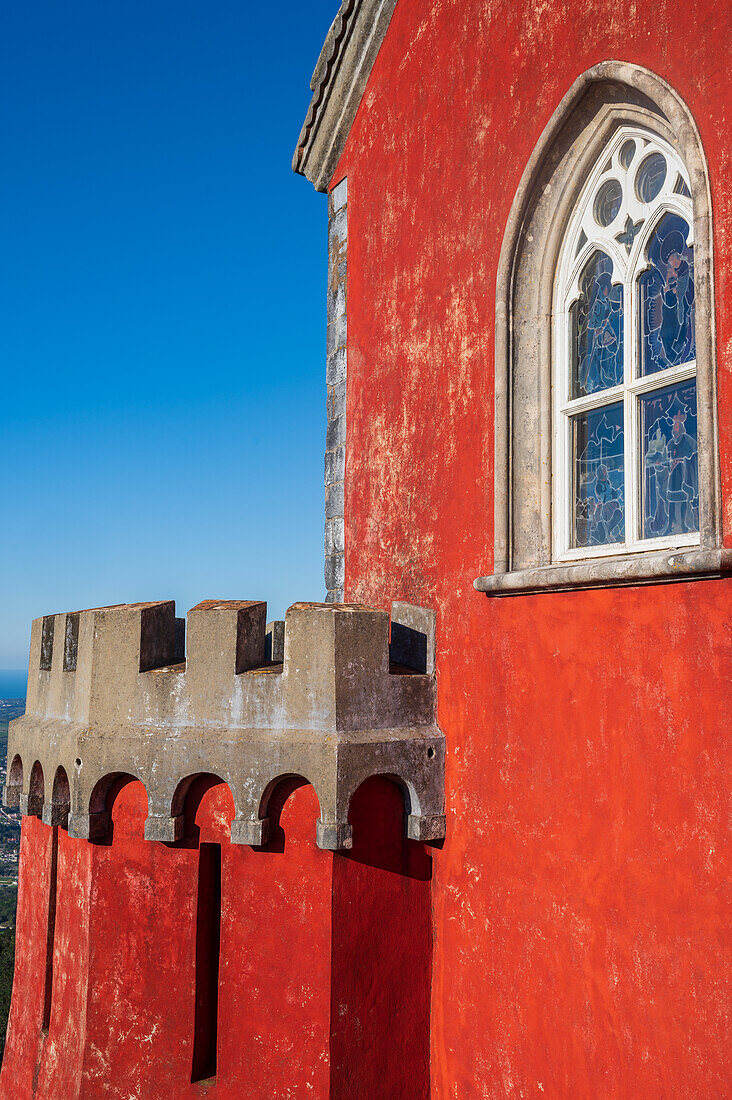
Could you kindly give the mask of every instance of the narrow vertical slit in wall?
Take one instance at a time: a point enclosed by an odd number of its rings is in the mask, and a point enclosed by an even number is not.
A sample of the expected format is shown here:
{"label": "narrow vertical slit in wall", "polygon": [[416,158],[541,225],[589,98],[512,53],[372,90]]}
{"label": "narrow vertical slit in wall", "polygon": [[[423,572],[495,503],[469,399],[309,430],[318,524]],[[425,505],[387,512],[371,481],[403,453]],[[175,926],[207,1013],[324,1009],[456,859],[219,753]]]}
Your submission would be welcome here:
{"label": "narrow vertical slit in wall", "polygon": [[49,889],[47,931],[45,985],[42,1029],[47,1033],[50,1023],[53,985],[54,951],[56,916],[57,886],[58,842],[58,827],[52,827],[51,851],[51,859]]}
{"label": "narrow vertical slit in wall", "polygon": [[201,843],[199,850],[199,865],[196,940],[195,1001],[195,1015],[192,1082],[204,1080],[215,1076],[217,1071],[217,1032],[221,910],[221,848],[219,844]]}

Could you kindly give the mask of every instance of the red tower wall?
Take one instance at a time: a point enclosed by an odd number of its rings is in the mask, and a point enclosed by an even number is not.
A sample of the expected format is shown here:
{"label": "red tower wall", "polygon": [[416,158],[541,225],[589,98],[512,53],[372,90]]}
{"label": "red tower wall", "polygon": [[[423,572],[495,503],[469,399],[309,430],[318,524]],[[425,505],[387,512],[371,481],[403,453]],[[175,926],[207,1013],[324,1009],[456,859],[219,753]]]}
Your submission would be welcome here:
{"label": "red tower wall", "polygon": [[727,1096],[729,1062],[721,978],[730,956],[723,922],[730,587],[722,580],[492,599],[473,591],[472,580],[493,568],[493,347],[497,264],[509,209],[528,159],[553,111],[579,74],[607,58],[639,63],[668,81],[685,100],[698,125],[709,166],[714,220],[720,446],[726,546],[732,538],[732,314],[723,307],[730,297],[732,223],[728,61],[732,47],[729,6],[704,1],[685,5],[585,4],[399,0],[333,183],[348,175],[348,430],[346,476],[346,598],[383,606],[392,595],[438,609],[438,700],[448,747],[448,839],[435,863],[432,1013],[432,1095],[441,1098],[524,1096],[586,1097]]}
{"label": "red tower wall", "polygon": [[[319,850],[314,842],[318,804],[313,788],[297,780],[281,784],[270,806],[279,823],[264,850],[230,844],[228,837],[235,808],[227,785],[205,776],[191,787],[186,806],[186,840],[172,846],[143,840],[147,798],[140,782],[123,780],[112,792],[112,842],[73,840],[59,827],[52,994],[49,1027],[43,1031],[53,830],[32,817],[25,818],[17,932],[18,958],[10,1026],[0,1082],[2,1100],[130,1100],[183,1100],[204,1095],[229,1100],[313,1096],[393,1095],[425,1100],[429,1096],[430,858],[423,846],[404,839],[404,806],[400,790],[387,779],[369,779],[351,800],[354,847],[347,856]],[[203,971],[197,914],[200,845],[221,845],[220,947],[215,1077],[192,1083],[198,975]],[[202,895],[211,902],[208,881]]]}

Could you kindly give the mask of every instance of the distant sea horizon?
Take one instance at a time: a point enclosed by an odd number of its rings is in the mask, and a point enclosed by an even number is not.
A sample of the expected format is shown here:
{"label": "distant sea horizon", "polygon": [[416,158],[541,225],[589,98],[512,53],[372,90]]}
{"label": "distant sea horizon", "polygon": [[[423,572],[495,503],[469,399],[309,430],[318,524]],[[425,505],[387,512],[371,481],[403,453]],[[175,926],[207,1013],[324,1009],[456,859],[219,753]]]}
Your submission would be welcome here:
{"label": "distant sea horizon", "polygon": [[0,699],[25,699],[27,687],[27,671],[14,669],[0,669]]}

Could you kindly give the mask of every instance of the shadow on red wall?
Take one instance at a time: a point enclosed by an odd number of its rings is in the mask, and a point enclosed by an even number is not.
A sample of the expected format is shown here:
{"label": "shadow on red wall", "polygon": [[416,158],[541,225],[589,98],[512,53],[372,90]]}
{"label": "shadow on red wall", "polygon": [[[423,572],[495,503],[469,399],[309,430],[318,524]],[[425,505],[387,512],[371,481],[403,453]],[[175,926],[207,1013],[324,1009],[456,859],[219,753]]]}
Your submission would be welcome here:
{"label": "shadow on red wall", "polygon": [[130,777],[115,777],[105,796],[111,831],[106,843],[79,841],[30,817],[24,819],[15,994],[0,1092],[3,1100],[125,1098],[184,1100],[201,1094],[222,1099],[286,1095],[323,1097],[390,1096],[424,1100],[429,1096],[429,1010],[431,959],[431,859],[426,849],[405,838],[402,792],[386,778],[369,779],[354,795],[349,816],[355,833],[353,850],[339,855],[317,849],[314,838],[319,808],[314,789],[301,778],[284,780],[269,801],[273,827],[270,844],[258,850],[229,843],[234,804],[228,786],[215,776],[198,776],[188,787],[184,807],[186,838],[174,846],[144,841],[147,796],[143,785]]}

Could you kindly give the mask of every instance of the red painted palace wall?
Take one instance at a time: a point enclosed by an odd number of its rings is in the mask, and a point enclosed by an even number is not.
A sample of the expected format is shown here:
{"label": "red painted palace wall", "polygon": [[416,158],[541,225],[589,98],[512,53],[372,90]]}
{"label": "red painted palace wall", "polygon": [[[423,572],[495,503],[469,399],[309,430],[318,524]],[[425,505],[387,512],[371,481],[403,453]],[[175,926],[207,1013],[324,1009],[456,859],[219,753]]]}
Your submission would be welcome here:
{"label": "red painted palace wall", "polygon": [[394,597],[438,609],[438,698],[448,745],[448,839],[433,869],[432,1094],[435,1098],[523,1096],[622,1097],[728,1096],[729,1071],[723,979],[730,944],[723,920],[730,618],[729,583],[718,580],[489,599],[473,589],[473,578],[493,571],[493,350],[497,263],[511,203],[533,148],[559,102],[579,75],[606,58],[637,63],[665,79],[682,96],[698,124],[711,178],[714,227],[720,457],[726,546],[732,545],[732,312],[724,308],[732,289],[730,6],[709,1],[685,4],[526,3],[399,0],[333,183],[348,175],[348,352],[345,598],[384,606]]}
{"label": "red painted palace wall", "polygon": [[[17,937],[20,946],[0,1089],[1,1100],[140,1100],[215,1097],[221,1100],[374,1095],[429,1098],[429,979],[431,959],[430,856],[425,847],[402,838],[403,798],[396,785],[380,777],[367,780],[354,795],[350,811],[355,843],[347,856],[319,850],[314,841],[318,804],[314,789],[299,779],[282,783],[274,797],[276,827],[268,844],[259,850],[229,843],[234,806],[228,787],[213,777],[201,777],[188,794],[186,840],[176,845],[153,844],[142,838],[148,802],[143,784],[125,778],[112,793],[112,839],[101,844],[75,839],[30,817],[24,818]],[[56,862],[54,920],[49,921],[53,858]]]}

